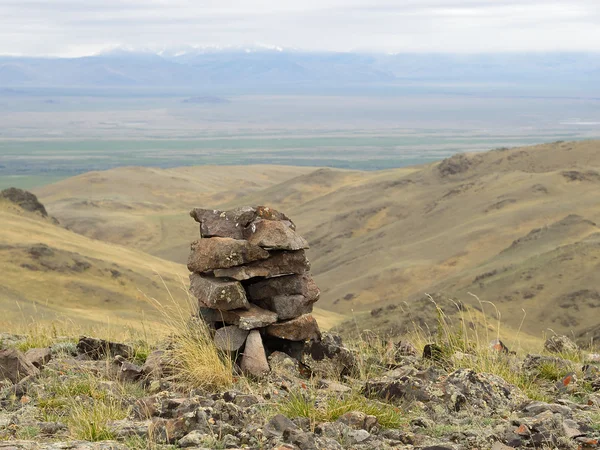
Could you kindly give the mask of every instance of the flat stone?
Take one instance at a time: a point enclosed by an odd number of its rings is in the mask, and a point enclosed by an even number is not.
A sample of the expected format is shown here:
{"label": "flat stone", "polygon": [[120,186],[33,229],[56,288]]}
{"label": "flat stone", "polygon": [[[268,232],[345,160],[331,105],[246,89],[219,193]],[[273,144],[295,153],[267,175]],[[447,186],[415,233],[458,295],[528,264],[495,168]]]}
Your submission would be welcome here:
{"label": "flat stone", "polygon": [[300,250],[309,248],[308,242],[283,222],[279,221],[267,220],[260,219],[253,222],[245,229],[244,236],[249,242],[264,248],[284,250]]}
{"label": "flat stone", "polygon": [[24,378],[29,376],[38,374],[39,370],[28,361],[23,353],[15,349],[7,349],[3,350],[0,350],[0,379],[7,379],[16,384]]}
{"label": "flat stone", "polygon": [[320,295],[320,291],[310,274],[306,274],[282,276],[250,284],[247,288],[248,296],[251,300],[261,300],[283,295],[301,295],[312,301],[317,301]]}
{"label": "flat stone", "polygon": [[264,206],[247,206],[227,211],[214,210],[198,208],[193,209],[190,213],[190,216],[200,223],[200,233],[202,237],[224,237],[236,239],[243,239],[244,235],[244,228],[248,226],[253,220],[260,219],[274,221],[279,221],[289,228],[295,231],[295,225],[286,215],[274,209]]}
{"label": "flat stone", "polygon": [[294,341],[316,340],[320,339],[321,334],[317,323],[313,316],[308,313],[297,318],[283,322],[273,324],[267,327],[266,330],[267,334],[276,337],[283,339]]}
{"label": "flat stone", "polygon": [[561,354],[568,354],[570,353],[575,354],[579,352],[579,347],[571,339],[566,336],[562,335],[553,335],[546,340],[544,344],[544,349],[550,353]]}
{"label": "flat stone", "polygon": [[260,260],[268,259],[269,252],[244,240],[240,240],[228,238],[214,237],[212,238],[204,238],[196,241],[191,244],[191,252],[188,259],[187,267],[192,272],[207,272],[216,269],[224,269],[241,265]]}
{"label": "flat stone", "polygon": [[229,281],[193,273],[190,276],[190,292],[198,299],[200,307],[205,307],[222,310],[229,310],[243,308],[248,308],[248,303],[244,288],[238,281]]}
{"label": "flat stone", "polygon": [[215,331],[214,340],[215,346],[220,349],[226,351],[237,351],[242,347],[249,333],[247,330],[242,330],[236,325],[222,327]]}
{"label": "flat stone", "polygon": [[241,368],[244,372],[257,377],[262,376],[270,371],[260,333],[258,330],[252,330],[247,337],[245,348],[242,357],[240,365]]}
{"label": "flat stone", "polygon": [[216,277],[221,277],[230,278],[241,281],[257,277],[269,278],[292,274],[303,274],[310,270],[310,264],[303,249],[298,251],[282,251],[270,252],[270,257],[267,259],[253,262],[247,265],[239,266],[226,269],[218,269],[213,272]]}
{"label": "flat stone", "polygon": [[37,368],[40,369],[50,361],[52,357],[52,350],[49,348],[33,348],[28,350],[25,354],[26,359]]}
{"label": "flat stone", "polygon": [[243,330],[250,330],[267,326],[277,322],[278,317],[275,312],[269,311],[253,304],[248,304],[247,309],[225,310],[211,310],[203,308],[201,313],[204,320],[210,323],[221,322],[234,325]]}
{"label": "flat stone", "polygon": [[251,207],[244,207],[232,210],[225,211],[196,208],[190,212],[190,216],[200,223],[200,233],[202,237],[223,237],[237,239],[243,239],[243,230],[250,222],[256,218],[256,210]]}

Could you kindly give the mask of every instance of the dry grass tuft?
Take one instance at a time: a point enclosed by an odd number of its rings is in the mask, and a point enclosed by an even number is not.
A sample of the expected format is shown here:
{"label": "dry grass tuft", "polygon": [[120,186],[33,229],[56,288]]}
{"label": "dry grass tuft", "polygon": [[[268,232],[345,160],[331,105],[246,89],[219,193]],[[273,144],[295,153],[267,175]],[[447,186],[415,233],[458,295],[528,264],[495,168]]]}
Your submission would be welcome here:
{"label": "dry grass tuft", "polygon": [[147,298],[161,313],[167,328],[170,332],[169,339],[172,347],[171,360],[174,372],[174,379],[189,386],[205,390],[217,390],[231,386],[234,381],[234,364],[229,355],[215,346],[212,338],[211,331],[203,320],[194,319],[198,316],[197,300],[189,294],[185,283],[182,278],[181,285],[187,301],[183,302],[177,301],[165,282],[164,286],[170,300],[167,304],[163,304],[151,298]]}

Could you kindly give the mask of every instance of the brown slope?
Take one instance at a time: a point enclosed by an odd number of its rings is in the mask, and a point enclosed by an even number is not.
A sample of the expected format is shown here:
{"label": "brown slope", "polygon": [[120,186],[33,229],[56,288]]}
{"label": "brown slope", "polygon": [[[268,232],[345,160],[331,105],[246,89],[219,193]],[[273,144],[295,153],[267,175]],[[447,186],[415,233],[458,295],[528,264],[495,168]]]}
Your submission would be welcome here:
{"label": "brown slope", "polygon": [[197,228],[186,213],[195,206],[212,207],[217,204],[233,200],[251,192],[264,189],[299,175],[315,170],[310,168],[279,166],[258,166],[217,167],[213,166],[185,167],[169,169],[126,167],[100,172],[91,172],[37,189],[35,193],[46,205],[51,214],[58,218],[63,225],[76,232],[92,238],[139,249],[154,255],[181,263],[185,262],[189,248],[189,242],[197,237]]}
{"label": "brown slope", "polygon": [[[289,203],[286,210],[294,219],[313,247],[310,255],[319,285],[323,288],[322,305],[335,311],[362,310],[393,303],[409,302],[425,293],[441,289],[449,295],[459,294],[464,302],[474,301],[461,287],[468,286],[477,275],[484,272],[490,260],[535,229],[550,226],[550,235],[500,256],[515,265],[524,264],[538,253],[551,252],[558,247],[575,243],[593,231],[590,224],[600,222],[600,142],[591,142],[560,143],[453,157],[448,160],[408,172],[403,170],[371,174],[305,202]],[[286,204],[284,200],[259,193],[252,196],[253,203]],[[496,301],[499,294],[495,289],[477,291],[483,300]],[[554,325],[559,330],[566,330],[572,325],[558,324],[542,317],[546,326]],[[583,217],[581,223],[570,224],[566,217],[574,214]],[[512,325],[518,326],[522,317],[507,315]],[[535,327],[540,317],[532,313],[528,318]],[[575,259],[573,266],[588,266],[588,262]],[[545,271],[541,270],[539,284],[544,284]],[[572,286],[576,284],[574,277],[564,282]],[[547,278],[556,277],[557,273],[548,271]],[[530,308],[542,307],[532,302]],[[559,225],[564,218],[568,224]]]}

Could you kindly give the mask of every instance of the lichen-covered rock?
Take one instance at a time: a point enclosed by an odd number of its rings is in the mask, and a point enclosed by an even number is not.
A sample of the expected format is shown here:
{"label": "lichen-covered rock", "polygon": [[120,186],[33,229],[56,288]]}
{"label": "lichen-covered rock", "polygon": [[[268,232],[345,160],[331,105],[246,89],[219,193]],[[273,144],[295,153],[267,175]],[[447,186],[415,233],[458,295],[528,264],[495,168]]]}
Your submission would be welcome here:
{"label": "lichen-covered rock", "polygon": [[297,318],[286,321],[273,324],[266,328],[266,334],[283,339],[294,341],[319,340],[321,336],[321,334],[317,323],[313,316],[308,313]]}
{"label": "lichen-covered rock", "polygon": [[263,260],[254,262],[246,265],[234,267],[226,269],[218,269],[214,271],[214,276],[222,278],[230,278],[241,281],[259,277],[269,278],[292,274],[303,274],[310,270],[310,264],[303,250],[297,251],[278,251],[270,252],[270,258]]}
{"label": "lichen-covered rock", "polygon": [[191,217],[195,220],[200,223],[200,232],[202,237],[221,237],[237,239],[244,239],[244,229],[252,222],[256,220],[276,221],[281,223],[292,230],[295,230],[295,226],[291,220],[284,214],[271,208],[263,206],[251,207],[247,206],[227,211],[213,210],[198,208],[193,209],[190,213]]}
{"label": "lichen-covered rock", "polygon": [[579,352],[580,350],[576,343],[574,342],[566,336],[562,335],[553,335],[546,340],[544,344],[544,349],[550,353],[561,354],[574,354]]}
{"label": "lichen-covered rock", "polygon": [[496,375],[484,373],[478,373],[471,369],[458,369],[449,375],[442,383],[445,401],[450,410],[459,411],[466,407],[474,411],[479,411],[487,413],[510,409],[526,399],[525,395],[517,388]]}
{"label": "lichen-covered rock", "polygon": [[268,258],[270,254],[265,250],[244,240],[239,240],[228,238],[213,237],[200,239],[191,243],[191,252],[188,259],[187,267],[192,272],[207,272],[217,269],[224,269]]}
{"label": "lichen-covered rock", "polygon": [[244,233],[244,237],[251,243],[264,248],[276,250],[300,250],[309,248],[308,242],[301,236],[284,223],[279,221],[265,220],[256,220],[250,224]]}
{"label": "lichen-covered rock", "polygon": [[198,299],[200,306],[222,310],[230,310],[249,307],[245,291],[242,285],[236,281],[225,280],[201,275],[193,272],[190,276],[190,292]]}
{"label": "lichen-covered rock", "polygon": [[227,211],[212,210],[197,208],[193,209],[190,213],[191,217],[195,220],[200,223],[200,232],[202,237],[222,237],[236,239],[243,239],[243,230],[256,216],[256,212],[254,208],[250,207],[245,207]]}

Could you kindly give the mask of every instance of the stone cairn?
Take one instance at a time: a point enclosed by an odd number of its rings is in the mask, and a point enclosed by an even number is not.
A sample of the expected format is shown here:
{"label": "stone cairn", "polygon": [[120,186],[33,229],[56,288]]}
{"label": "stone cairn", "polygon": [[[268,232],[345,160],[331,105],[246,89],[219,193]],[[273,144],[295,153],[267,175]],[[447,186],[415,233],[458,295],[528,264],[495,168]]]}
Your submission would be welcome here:
{"label": "stone cairn", "polygon": [[192,243],[188,264],[190,274],[190,291],[199,301],[199,316],[213,329],[214,342],[218,348],[239,356],[239,365],[244,372],[257,376],[262,375],[269,371],[267,355],[275,351],[282,351],[295,358],[300,358],[305,342],[319,340],[321,336],[317,322],[311,314],[313,305],[319,298],[320,292],[309,272],[310,264],[305,254],[308,242],[296,232],[294,223],[284,214],[264,206],[240,208],[228,211],[194,209],[189,213],[200,225],[200,239]]}

